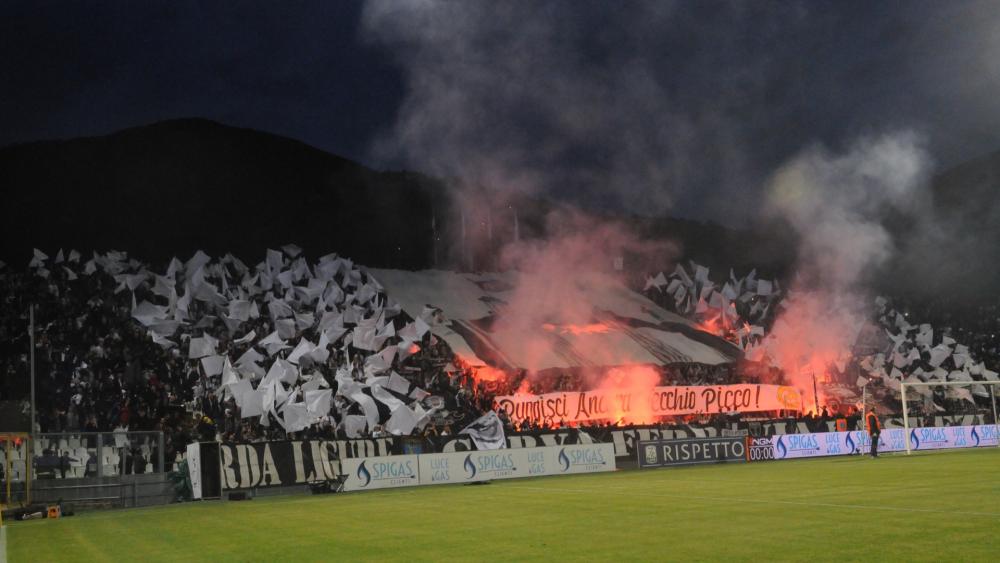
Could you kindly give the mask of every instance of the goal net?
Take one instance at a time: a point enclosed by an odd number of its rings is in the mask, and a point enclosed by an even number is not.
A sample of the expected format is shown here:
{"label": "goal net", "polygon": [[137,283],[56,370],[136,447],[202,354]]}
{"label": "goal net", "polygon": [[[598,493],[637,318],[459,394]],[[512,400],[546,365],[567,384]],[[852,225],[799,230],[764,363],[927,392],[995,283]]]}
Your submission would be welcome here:
{"label": "goal net", "polygon": [[915,450],[924,450],[969,447],[1000,446],[997,416],[997,399],[1000,394],[1000,381],[965,381],[905,381],[900,384],[900,396],[903,418],[903,432],[902,441],[907,455]]}

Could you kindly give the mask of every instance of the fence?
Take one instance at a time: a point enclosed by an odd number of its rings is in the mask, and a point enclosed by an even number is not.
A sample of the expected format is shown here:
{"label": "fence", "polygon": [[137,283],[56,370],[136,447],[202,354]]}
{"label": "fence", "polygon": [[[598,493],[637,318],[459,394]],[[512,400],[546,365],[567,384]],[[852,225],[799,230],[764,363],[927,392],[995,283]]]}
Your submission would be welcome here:
{"label": "fence", "polygon": [[148,506],[166,504],[174,501],[176,497],[174,485],[163,472],[152,474],[128,475],[115,477],[87,478],[59,481],[37,481],[33,484],[31,495],[33,503],[48,504],[59,502],[73,510],[78,511],[96,508],[118,508]]}
{"label": "fence", "polygon": [[10,475],[2,474],[3,480],[15,483],[22,482],[30,475],[32,480],[99,478],[165,472],[163,432],[114,432],[110,433],[38,433],[34,440],[25,440],[0,450],[0,471]]}
{"label": "fence", "polygon": [[55,500],[59,498],[98,501],[117,506],[134,506],[144,504],[139,497],[160,497],[166,485],[165,472],[170,469],[165,463],[163,432],[127,432],[93,433],[80,432],[76,433],[38,433],[34,440],[9,441],[0,452],[0,482],[4,482],[3,500],[9,505],[30,501]]}

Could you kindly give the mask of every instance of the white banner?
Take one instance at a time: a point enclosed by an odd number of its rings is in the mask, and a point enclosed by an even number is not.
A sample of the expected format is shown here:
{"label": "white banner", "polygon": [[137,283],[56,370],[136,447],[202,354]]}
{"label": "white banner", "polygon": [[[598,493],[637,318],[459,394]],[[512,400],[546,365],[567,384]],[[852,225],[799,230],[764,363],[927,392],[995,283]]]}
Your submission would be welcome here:
{"label": "white banner", "polygon": [[520,394],[495,397],[496,406],[505,410],[510,418],[516,421],[524,419],[576,422],[626,418],[633,413],[649,414],[655,416],[789,410],[801,410],[801,398],[797,389],[787,386],[747,384],[713,386],[658,386],[643,392],[598,390],[581,392],[561,392],[538,395]]}
{"label": "white banner", "polygon": [[[774,459],[786,459],[867,453],[871,451],[871,441],[867,432],[863,431],[784,435],[771,436],[771,440],[774,451]],[[910,429],[910,449],[916,451],[951,448],[998,446],[998,434],[996,425],[977,425],[971,426],[937,427],[924,427]],[[906,449],[904,428],[884,429],[880,435],[879,452],[898,452]]]}
{"label": "white banner", "polygon": [[544,448],[532,449],[508,449],[432,454],[421,454],[419,458],[420,480],[421,485],[474,482],[529,476],[529,463],[526,452],[546,449]]}
{"label": "white banner", "polygon": [[911,450],[925,450],[949,448],[958,448],[988,446],[998,446],[998,434],[996,425],[977,425],[975,426],[961,426],[937,428],[916,428],[910,430],[910,444]]}
{"label": "white banner", "polygon": [[616,470],[614,444],[602,443],[546,447],[378,457],[341,460],[346,477],[344,490],[354,491],[407,486],[475,482],[523,477],[612,471]]}
{"label": "white banner", "polygon": [[573,445],[544,449],[554,456],[556,463],[556,471],[547,474],[555,475],[560,474],[590,473],[616,470],[614,444],[606,443],[601,444]]}
{"label": "white banner", "polygon": [[469,435],[475,444],[478,450],[497,450],[506,446],[506,439],[503,424],[496,412],[491,410],[486,414],[476,420],[467,427],[458,433],[464,435]]}
{"label": "white banner", "polygon": [[374,489],[413,486],[419,484],[417,455],[399,455],[378,457],[347,459],[341,461],[342,468],[345,474],[344,491],[370,490]]}
{"label": "white banner", "polygon": [[461,483],[521,477],[611,471],[615,470],[614,444],[587,444],[546,447],[434,454],[419,455],[421,484]]}
{"label": "white banner", "polygon": [[201,470],[200,447],[200,443],[196,442],[186,445],[186,453],[187,467],[192,489],[192,499],[202,499],[202,493]]}

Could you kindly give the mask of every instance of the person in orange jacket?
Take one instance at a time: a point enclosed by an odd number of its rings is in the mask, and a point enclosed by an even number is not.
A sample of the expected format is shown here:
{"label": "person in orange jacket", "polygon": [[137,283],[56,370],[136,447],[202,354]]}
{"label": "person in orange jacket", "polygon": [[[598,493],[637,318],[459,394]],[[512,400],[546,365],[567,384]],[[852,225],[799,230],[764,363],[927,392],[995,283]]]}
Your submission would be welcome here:
{"label": "person in orange jacket", "polygon": [[881,428],[879,420],[874,410],[869,410],[865,417],[867,430],[869,434],[871,442],[871,454],[873,458],[878,458],[878,445]]}

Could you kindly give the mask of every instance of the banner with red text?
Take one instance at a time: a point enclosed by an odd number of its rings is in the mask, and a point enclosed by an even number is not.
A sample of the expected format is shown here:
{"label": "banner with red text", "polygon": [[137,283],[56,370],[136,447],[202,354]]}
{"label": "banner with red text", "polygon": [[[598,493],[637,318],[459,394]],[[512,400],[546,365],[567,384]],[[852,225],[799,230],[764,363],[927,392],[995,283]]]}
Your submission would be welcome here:
{"label": "banner with red text", "polygon": [[548,419],[554,421],[579,422],[597,420],[612,420],[681,415],[788,410],[800,410],[801,398],[796,388],[774,385],[736,384],[716,386],[658,386],[647,391],[625,390],[598,390],[578,392],[558,392],[539,395],[520,394],[495,397],[496,405],[506,411],[512,420],[530,419],[540,421]]}

